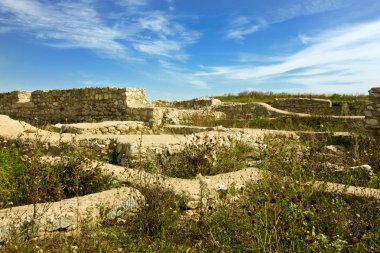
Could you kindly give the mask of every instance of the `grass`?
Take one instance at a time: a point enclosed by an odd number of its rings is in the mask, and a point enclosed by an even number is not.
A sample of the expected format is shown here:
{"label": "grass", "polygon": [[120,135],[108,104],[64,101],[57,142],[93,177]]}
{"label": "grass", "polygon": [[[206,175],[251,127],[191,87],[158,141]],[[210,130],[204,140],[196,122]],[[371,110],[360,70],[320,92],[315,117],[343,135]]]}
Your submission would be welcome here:
{"label": "grass", "polygon": [[[247,159],[259,161],[259,169],[270,172],[267,177],[255,184],[246,185],[244,192],[237,192],[231,189],[228,194],[236,197],[234,203],[222,198],[218,205],[205,205],[200,210],[189,212],[185,206],[186,199],[159,185],[138,188],[146,198],[146,203],[136,215],[123,217],[115,221],[84,226],[79,232],[67,235],[59,234],[36,240],[15,239],[0,247],[0,252],[378,252],[380,248],[380,203],[376,199],[347,196],[343,194],[324,193],[313,188],[311,183],[315,180],[323,180],[379,188],[380,164],[380,145],[359,137],[351,145],[336,146],[336,150],[325,149],[328,143],[322,142],[275,139],[266,139],[259,145],[252,148],[244,142],[237,142],[230,146],[222,145],[221,140],[209,139],[196,139],[195,136],[182,153],[173,156],[166,161],[149,160],[151,166],[159,164],[169,168],[169,175],[188,178],[192,177],[198,173],[211,174],[224,172],[228,169],[236,170],[247,165]],[[11,170],[24,171],[27,163],[19,158],[27,148],[3,144],[1,156],[2,168],[6,168],[7,174]],[[373,171],[372,175],[348,169],[352,166],[364,164],[369,164]],[[345,167],[343,176],[327,166],[321,166],[327,162]],[[40,155],[34,151],[29,158],[37,161]],[[35,174],[37,170],[25,170]],[[78,189],[77,183],[73,188]]]}
{"label": "grass", "polygon": [[150,172],[154,171],[170,177],[185,178],[195,178],[198,174],[207,175],[214,175],[222,173],[226,173],[236,171],[248,167],[248,166],[244,158],[249,154],[255,151],[255,148],[247,144],[243,141],[232,140],[227,138],[217,137],[217,138],[206,136],[202,138],[198,136],[194,135],[190,142],[186,143],[182,151],[169,155],[165,152],[154,159],[143,165],[144,169]]}
{"label": "grass", "polygon": [[349,132],[361,135],[365,134],[365,123],[363,119],[335,118],[328,116],[312,116],[308,117],[290,116],[285,117],[269,118],[258,118],[260,117],[244,120],[229,119],[223,120],[199,120],[196,125],[210,127],[221,126],[229,128],[241,128],[266,129],[292,131],[326,132]]}
{"label": "grass", "polygon": [[[48,152],[46,143],[39,139],[33,141],[28,143],[12,142],[2,139],[0,142],[0,208],[60,200],[77,196],[81,196],[101,191],[116,186],[109,176],[102,175],[100,167],[86,158],[81,150],[74,150],[66,146],[61,146],[60,159],[52,163],[46,161],[46,155]],[[89,168],[84,170],[83,167]]]}
{"label": "grass", "polygon": [[[179,197],[159,187],[146,191],[142,191],[147,198],[147,204],[138,215],[128,218],[121,224],[101,224],[91,227],[85,227],[78,235],[67,237],[60,235],[42,240],[3,245],[2,251],[7,252],[37,252],[41,250],[45,252],[71,252],[74,248],[81,252],[376,252],[380,246],[380,219],[378,214],[380,210],[379,203],[375,200],[350,197],[339,195],[316,192],[309,186],[300,181],[284,182],[275,177],[265,179],[256,185],[248,185],[244,195],[236,202],[232,204],[223,204],[215,208],[209,208],[196,218],[184,214]],[[298,171],[294,176],[301,177],[302,171]]]}
{"label": "grass", "polygon": [[[268,140],[264,143],[268,144],[262,152],[260,159],[261,163],[259,167],[264,170],[269,170],[282,178],[286,178],[299,170],[303,171],[301,181],[309,181],[317,180],[344,184],[349,185],[367,187],[380,189],[380,145],[365,138],[361,137],[356,137],[353,144],[349,145],[330,145],[324,141],[286,141],[275,139]],[[368,165],[371,167],[370,171],[359,166],[362,165]]]}
{"label": "grass", "polygon": [[216,96],[215,98],[219,99],[224,102],[241,102],[245,103],[254,102],[258,102],[271,103],[276,98],[309,98],[330,99],[334,104],[339,104],[344,102],[349,103],[356,100],[367,100],[369,96],[358,94],[350,94],[352,95],[346,94],[333,94],[329,95],[325,94],[314,94],[308,93],[300,94],[278,93],[270,92],[248,91],[244,91],[237,94],[228,94],[221,96]]}
{"label": "grass", "polygon": [[301,131],[324,132],[350,132],[358,134],[365,134],[365,125],[363,120],[340,119],[329,117],[314,116],[310,117],[298,117],[294,116],[292,117],[280,117],[272,119],[266,118],[255,118],[251,120],[244,122],[225,123],[225,125],[234,125],[240,127],[263,129],[283,130],[290,131]]}

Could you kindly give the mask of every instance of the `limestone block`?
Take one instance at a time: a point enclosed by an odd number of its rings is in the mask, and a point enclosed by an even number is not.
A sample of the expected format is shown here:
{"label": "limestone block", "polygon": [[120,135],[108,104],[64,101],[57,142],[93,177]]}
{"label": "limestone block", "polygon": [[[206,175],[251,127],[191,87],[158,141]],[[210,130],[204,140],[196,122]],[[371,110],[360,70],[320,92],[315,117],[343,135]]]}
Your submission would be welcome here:
{"label": "limestone block", "polygon": [[32,236],[40,236],[49,232],[75,229],[79,227],[81,223],[94,222],[98,222],[102,220],[112,220],[121,216],[135,213],[145,202],[144,196],[137,190],[129,187],[121,187],[123,188],[114,189],[81,197],[68,199],[56,202],[22,206],[5,209],[0,210],[0,243],[7,241],[14,233],[18,234],[25,233]]}

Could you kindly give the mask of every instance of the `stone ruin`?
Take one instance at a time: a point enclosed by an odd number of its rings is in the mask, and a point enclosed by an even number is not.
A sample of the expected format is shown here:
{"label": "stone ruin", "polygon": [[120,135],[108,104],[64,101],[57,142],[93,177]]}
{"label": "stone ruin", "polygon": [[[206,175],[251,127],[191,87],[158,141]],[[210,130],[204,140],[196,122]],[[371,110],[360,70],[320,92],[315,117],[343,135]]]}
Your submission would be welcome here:
{"label": "stone ruin", "polygon": [[369,101],[366,108],[365,112],[367,132],[367,135],[371,138],[375,140],[380,140],[380,87],[375,87],[377,88],[372,88],[369,92]]}
{"label": "stone ruin", "polygon": [[16,119],[20,119],[28,121],[37,120],[44,122],[54,123],[61,122],[85,122],[102,121],[111,119],[118,120],[137,120],[148,121],[154,117],[154,112],[149,103],[145,97],[145,90],[136,88],[87,88],[83,89],[55,90],[45,91],[38,90],[32,92],[22,91],[17,91],[0,94],[0,114],[8,115]]}
{"label": "stone ruin", "polygon": [[[191,125],[195,122],[203,121],[234,120],[248,120],[258,117],[272,118],[292,116],[309,117],[313,115],[341,115],[342,107],[338,111],[329,100],[311,99],[276,99],[271,105],[264,103],[224,103],[217,99],[209,98],[199,98],[186,101],[148,101],[145,96],[145,90],[136,88],[85,88],[75,89],[27,92],[19,91],[0,93],[0,136],[11,129],[15,131],[11,138],[17,139],[24,134],[37,131],[53,138],[48,147],[54,149],[58,140],[70,142],[72,133],[78,134],[77,141],[86,143],[95,149],[99,148],[99,153],[110,146],[110,136],[116,140],[114,148],[117,155],[117,164],[126,166],[131,159],[138,156],[167,151],[169,155],[177,151],[188,139],[181,131],[185,129],[189,133],[196,133],[208,135],[208,131],[227,140],[238,137],[255,145],[257,140],[267,134],[277,136],[282,134],[288,138],[300,138],[294,133],[282,133],[270,130],[266,132],[227,129],[222,127],[211,127],[181,126],[181,124]],[[119,189],[55,203],[49,203],[49,215],[42,218],[37,225],[37,231],[41,233],[74,229],[80,225],[77,221],[84,218],[87,212],[91,212],[95,221],[102,216],[97,206],[106,206],[110,208],[109,214],[112,219],[123,213],[134,213],[144,202],[144,198],[138,190],[126,187]],[[202,180],[207,181],[208,192],[218,195],[218,191],[252,182],[262,177],[262,172],[252,167],[233,173],[192,180],[163,177],[131,169],[126,171],[124,167],[104,163],[103,169],[118,180],[136,185],[147,183],[140,180],[146,177],[150,183],[157,182],[179,194],[186,193],[191,197],[187,205],[191,210],[197,208],[203,197],[199,195]],[[377,140],[380,136],[380,88],[372,88],[370,92],[369,101],[357,101],[350,105],[348,114],[365,115],[368,136]],[[34,212],[33,205],[0,210],[0,217],[9,217],[0,219],[0,243],[6,241],[12,232],[12,228],[31,221]],[[35,122],[61,123],[60,134],[37,129],[30,125],[15,121],[1,114],[7,115],[14,119]],[[354,194],[363,194],[380,199],[380,192],[376,190],[370,191],[355,187],[348,188]],[[152,131],[155,126],[165,126],[171,134],[157,135]],[[84,207],[75,211],[75,206],[79,203]],[[40,204],[39,208],[45,211],[45,204]],[[345,186],[341,185],[343,193],[347,190]],[[361,116],[354,119],[365,120]]]}
{"label": "stone ruin", "polygon": [[270,105],[279,109],[297,113],[305,113],[314,115],[343,116],[356,116],[363,115],[366,108],[367,100],[361,100],[353,101],[349,103],[345,102],[337,104],[332,103],[329,99],[304,98],[276,98]]}
{"label": "stone ruin", "polygon": [[[51,123],[67,123],[113,121],[141,121],[153,126],[158,126],[164,124],[191,124],[198,121],[216,121],[225,119],[232,120],[249,120],[257,117],[272,118],[292,115],[305,116],[304,114],[317,115],[341,115],[332,105],[331,100],[294,98],[288,99],[276,99],[271,105],[264,103],[224,103],[217,99],[204,97],[185,101],[148,101],[145,96],[145,90],[140,88],[83,88],[79,89],[56,90],[44,91],[39,90],[31,92],[25,91],[17,91],[5,93],[0,93],[0,113],[18,119],[30,122]],[[350,114],[362,115],[366,101],[354,102]]]}

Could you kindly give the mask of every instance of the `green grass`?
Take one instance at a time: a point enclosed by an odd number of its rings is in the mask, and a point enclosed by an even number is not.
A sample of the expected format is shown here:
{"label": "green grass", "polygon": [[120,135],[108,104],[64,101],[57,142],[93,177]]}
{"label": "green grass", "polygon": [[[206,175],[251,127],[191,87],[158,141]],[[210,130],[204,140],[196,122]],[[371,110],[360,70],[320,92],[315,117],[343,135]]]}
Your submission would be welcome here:
{"label": "green grass", "polygon": [[295,131],[329,132],[350,132],[362,135],[365,134],[365,124],[364,119],[351,119],[335,118],[328,116],[312,116],[308,117],[288,116],[287,117],[267,118],[255,118],[244,120],[239,120],[231,119],[211,121],[209,120],[198,121],[193,124],[200,126],[205,126],[210,127],[221,126],[229,128],[242,128],[265,129]]}
{"label": "green grass", "polygon": [[360,94],[333,94],[329,95],[325,94],[314,94],[308,93],[300,94],[278,93],[270,92],[248,91],[244,91],[237,94],[228,94],[221,96],[213,97],[219,99],[224,102],[241,102],[245,103],[254,102],[258,102],[271,103],[276,98],[309,98],[330,99],[334,103],[338,104],[344,102],[351,102],[355,100],[367,100],[369,96]]}
{"label": "green grass", "polygon": [[[100,167],[88,161],[80,150],[76,151],[62,147],[59,160],[53,163],[45,162],[43,157],[46,152],[44,143],[39,140],[26,144],[1,140],[0,143],[0,208],[52,201],[57,201],[66,198],[85,195],[101,191],[116,186],[109,176],[102,175]],[[89,168],[83,171],[83,167]]]}
{"label": "green grass", "polygon": [[256,149],[242,141],[232,141],[227,138],[217,138],[209,137],[199,138],[198,136],[194,136],[190,142],[185,144],[183,150],[177,153],[170,155],[164,152],[163,154],[159,155],[153,160],[144,165],[144,170],[158,172],[167,176],[181,178],[194,178],[197,174],[208,175],[213,175],[236,171],[247,167],[248,166],[244,159],[248,154],[254,152]]}
{"label": "green grass", "polygon": [[[340,146],[337,153],[325,150],[326,142],[303,141],[276,139],[266,139],[253,150],[240,143],[241,147],[233,146],[228,153],[221,153],[222,158],[233,161],[227,165],[245,163],[247,158],[261,160],[260,169],[269,172],[267,177],[255,184],[246,185],[244,191],[230,190],[217,206],[206,201],[195,213],[189,214],[185,204],[186,199],[158,185],[138,188],[146,198],[146,203],[136,215],[123,217],[115,221],[84,226],[80,231],[69,236],[58,234],[36,240],[28,240],[17,238],[0,247],[0,252],[233,252],[378,252],[380,248],[380,202],[375,199],[320,192],[309,183],[315,180],[323,180],[379,188],[379,184],[372,180],[380,175],[380,145],[359,137],[350,145]],[[214,140],[205,139],[191,141],[179,157],[173,158],[177,167],[173,170],[174,176],[181,176],[179,170],[196,169],[190,176],[186,171],[184,177],[190,177],[199,172],[207,174],[204,170],[209,167],[210,163],[204,163],[204,157],[215,154],[213,150],[219,150]],[[347,167],[367,163],[372,167],[374,176],[346,169],[344,177],[332,174],[333,170],[320,165],[326,161]],[[19,154],[19,150],[8,149],[1,157],[4,164],[16,169],[20,161],[10,164]],[[216,168],[213,173],[222,173],[225,167]],[[150,161],[153,165],[159,161]],[[240,196],[233,201],[228,200]]]}
{"label": "green grass", "polygon": [[81,252],[376,252],[380,246],[380,220],[379,215],[380,207],[377,201],[340,195],[316,192],[310,187],[301,182],[282,182],[274,177],[265,180],[256,185],[249,185],[243,197],[235,203],[222,205],[216,208],[209,208],[196,218],[187,217],[182,214],[180,199],[171,193],[158,188],[145,193],[148,202],[138,215],[126,219],[125,224],[103,224],[93,227],[85,227],[78,235],[67,237],[60,235],[48,239],[4,245],[3,252],[36,252],[40,249],[50,252],[69,252],[75,247]]}
{"label": "green grass", "polygon": [[360,134],[365,134],[365,127],[364,120],[340,119],[329,117],[314,116],[312,117],[282,117],[271,119],[261,118],[257,118],[253,119],[248,122],[248,128],[271,129],[277,130],[298,131],[328,132],[350,132]]}

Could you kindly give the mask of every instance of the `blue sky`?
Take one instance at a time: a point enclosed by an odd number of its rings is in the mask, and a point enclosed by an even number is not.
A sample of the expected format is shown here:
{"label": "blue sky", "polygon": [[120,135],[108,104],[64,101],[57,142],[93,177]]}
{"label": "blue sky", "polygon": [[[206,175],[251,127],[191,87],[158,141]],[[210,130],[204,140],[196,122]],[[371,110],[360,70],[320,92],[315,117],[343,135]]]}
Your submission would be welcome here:
{"label": "blue sky", "polygon": [[185,99],[251,90],[299,93],[366,93],[371,87],[380,86],[380,0],[375,0],[0,0],[0,92],[16,90],[61,89],[92,86],[133,87],[146,87],[148,97],[152,99]]}

